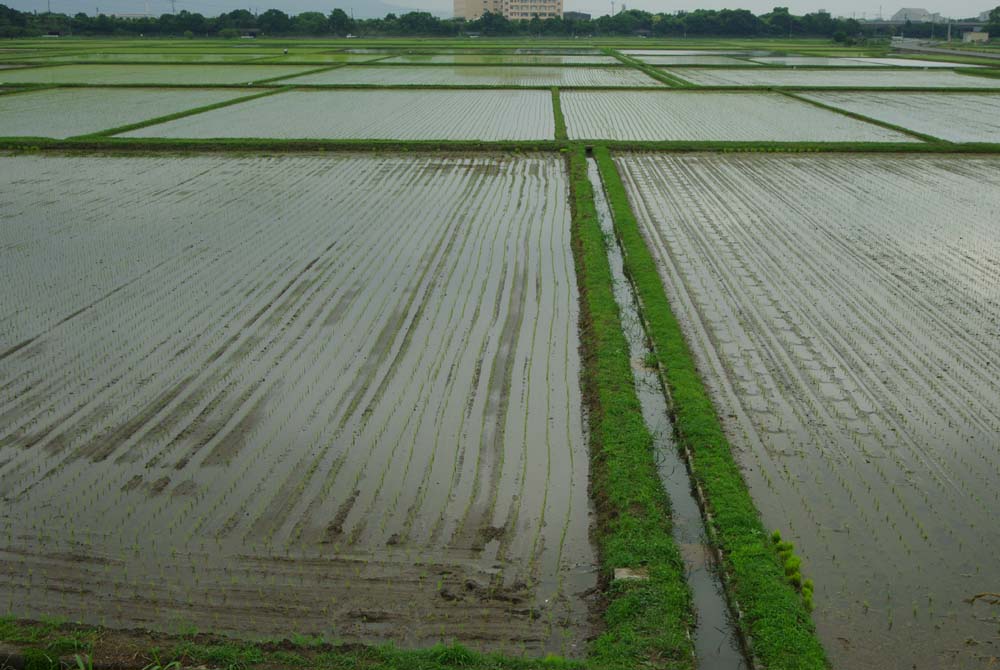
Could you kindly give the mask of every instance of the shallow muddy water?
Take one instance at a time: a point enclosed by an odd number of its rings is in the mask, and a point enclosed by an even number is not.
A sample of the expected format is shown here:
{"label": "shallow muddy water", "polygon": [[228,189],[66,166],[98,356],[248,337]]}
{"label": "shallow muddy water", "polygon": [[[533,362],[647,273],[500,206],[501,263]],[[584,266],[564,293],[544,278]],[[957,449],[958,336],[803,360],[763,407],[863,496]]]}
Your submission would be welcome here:
{"label": "shallow muddy water", "polygon": [[582,657],[596,567],[589,536],[588,456],[579,380],[576,292],[565,167],[557,156],[453,158],[338,155],[334,157],[4,157],[0,334],[0,597],[3,609],[25,617],[56,613],[90,623],[168,628],[185,625],[248,636],[322,633],[332,639],[391,640],[407,647],[454,639],[478,649]]}
{"label": "shallow muddy water", "polygon": [[27,92],[5,98],[0,106],[0,135],[63,138],[97,132],[149,120],[154,118],[251,95],[254,91],[218,89],[196,89],[186,90],[139,88],[133,89],[104,89],[69,88]]}

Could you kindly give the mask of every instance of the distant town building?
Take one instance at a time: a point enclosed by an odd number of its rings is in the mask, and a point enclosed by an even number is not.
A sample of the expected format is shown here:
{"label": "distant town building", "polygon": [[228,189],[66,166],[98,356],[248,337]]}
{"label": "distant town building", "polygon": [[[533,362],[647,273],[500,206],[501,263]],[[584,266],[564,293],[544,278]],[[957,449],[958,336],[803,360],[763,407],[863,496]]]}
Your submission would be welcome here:
{"label": "distant town building", "polygon": [[893,22],[904,23],[908,21],[915,23],[940,23],[946,20],[939,13],[932,13],[925,9],[921,8],[903,8],[894,14],[889,21]]}
{"label": "distant town building", "polygon": [[509,20],[529,20],[537,15],[540,19],[555,18],[563,16],[563,0],[454,0],[454,17],[469,20],[474,20],[479,18],[486,12],[502,15]]}
{"label": "distant town building", "polygon": [[989,22],[990,9],[985,11],[981,12],[978,16],[977,20],[985,23]]}
{"label": "distant town building", "polygon": [[563,13],[563,19],[571,21],[586,21],[591,19],[591,14],[582,12],[574,11],[567,11]]}
{"label": "distant town building", "polygon": [[978,31],[971,31],[963,33],[962,39],[963,43],[987,43],[989,40],[989,33]]}

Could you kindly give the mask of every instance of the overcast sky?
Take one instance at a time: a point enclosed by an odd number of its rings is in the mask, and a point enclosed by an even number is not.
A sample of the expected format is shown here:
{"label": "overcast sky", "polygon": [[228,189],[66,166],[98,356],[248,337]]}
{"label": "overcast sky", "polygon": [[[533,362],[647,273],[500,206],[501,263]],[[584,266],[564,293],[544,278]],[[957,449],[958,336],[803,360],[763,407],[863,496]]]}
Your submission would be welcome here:
{"label": "overcast sky", "polygon": [[[261,11],[274,7],[291,14],[314,10],[326,13],[338,6],[360,18],[384,15],[388,11],[424,10],[442,16],[451,16],[453,0],[175,0],[177,10],[185,9],[213,15],[239,8]],[[670,12],[700,8],[746,8],[758,14],[769,10],[776,4],[787,5],[793,13],[800,14],[825,9],[835,15],[877,18],[880,10],[879,0],[741,0],[625,0],[628,7],[655,12]],[[171,0],[0,0],[2,4],[21,10],[45,10],[50,3],[52,11],[74,14],[82,11],[92,15],[99,6],[102,12],[143,12],[148,3],[150,13],[159,14],[170,11]],[[906,0],[909,7],[921,7],[953,17],[975,16],[994,5],[999,0],[953,0],[947,3],[937,0],[927,5],[924,0]],[[596,15],[610,13],[610,0],[564,0],[564,9],[590,12]],[[881,10],[886,19],[901,8],[904,4],[882,4]],[[622,0],[618,0],[615,7],[620,9]]]}

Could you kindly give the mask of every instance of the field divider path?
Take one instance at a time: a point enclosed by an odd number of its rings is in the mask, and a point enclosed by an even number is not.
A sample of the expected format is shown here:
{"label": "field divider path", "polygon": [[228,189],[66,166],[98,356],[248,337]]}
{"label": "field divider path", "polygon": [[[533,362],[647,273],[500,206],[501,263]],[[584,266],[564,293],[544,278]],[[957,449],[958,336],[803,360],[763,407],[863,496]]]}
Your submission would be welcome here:
{"label": "field divider path", "polygon": [[1000,69],[980,68],[957,68],[953,71],[957,74],[989,78],[1000,78]]}
{"label": "field divider path", "polygon": [[17,87],[4,90],[0,90],[0,97],[12,95],[29,92],[35,92],[54,88],[58,88],[58,86],[50,84],[36,85],[24,84]]}
{"label": "field divider path", "polygon": [[818,108],[837,113],[850,118],[898,132],[914,137],[923,141],[938,144],[942,143],[951,147],[952,143],[944,139],[909,129],[904,127],[830,105],[798,95],[794,92],[785,90],[777,90],[776,92],[798,101],[808,103]]}
{"label": "field divider path", "polygon": [[273,83],[302,76],[316,74],[334,70],[341,68],[347,65],[349,63],[338,63],[331,65],[327,65],[320,67],[295,73],[290,75],[286,75],[260,80],[254,83],[263,84]]}
{"label": "field divider path", "polygon": [[642,72],[648,76],[673,88],[693,88],[692,84],[680,78],[671,76],[667,73],[612,49],[606,49],[603,53],[613,56],[626,65]]}
{"label": "field divider path", "polygon": [[555,139],[558,143],[568,141],[567,129],[564,115],[562,111],[559,87],[552,87],[552,103],[554,119]]}
{"label": "field divider path", "polygon": [[607,147],[596,147],[595,154],[612,210],[614,224],[623,248],[626,272],[634,285],[645,325],[669,389],[675,429],[680,446],[686,451],[691,472],[708,505],[709,532],[723,559],[730,595],[743,615],[738,622],[750,643],[755,658],[764,667],[820,670],[830,665],[816,635],[815,627],[801,598],[789,584],[735,460],[713,404],[668,301],[657,266],[633,215],[624,184]]}
{"label": "field divider path", "polygon": [[270,88],[262,92],[234,99],[197,107],[174,113],[130,124],[96,132],[71,137],[70,140],[86,140],[109,137],[149,126],[157,125],[178,119],[250,101],[288,91],[291,87]]}
{"label": "field divider path", "polygon": [[[684,573],[685,565],[673,538],[670,503],[658,476],[653,454],[653,440],[644,421],[618,307],[612,288],[612,273],[599,220],[583,147],[578,147],[568,156],[573,211],[572,242],[580,293],[584,391],[589,413],[591,449],[591,495],[597,511],[596,539],[600,552],[601,584],[606,600],[603,632],[591,643],[590,660],[601,667],[625,669],[650,664],[655,667],[694,668],[694,647],[690,632],[694,624],[691,595]],[[615,568],[628,568],[648,574],[648,579],[611,581]]]}
{"label": "field divider path", "polygon": [[613,219],[595,158],[587,157],[588,168],[613,277],[613,290],[620,312],[623,329],[628,345],[644,420],[653,439],[653,451],[660,479],[671,503],[673,536],[685,562],[685,572],[693,597],[693,608],[697,622],[693,635],[698,666],[722,670],[748,670],[751,655],[737,625],[739,613],[729,602],[720,571],[721,558],[708,540],[704,513],[705,504],[698,488],[693,486],[686,460],[673,435],[668,395],[659,367],[649,359],[654,356],[640,311],[634,288],[625,274],[621,246],[614,229]]}

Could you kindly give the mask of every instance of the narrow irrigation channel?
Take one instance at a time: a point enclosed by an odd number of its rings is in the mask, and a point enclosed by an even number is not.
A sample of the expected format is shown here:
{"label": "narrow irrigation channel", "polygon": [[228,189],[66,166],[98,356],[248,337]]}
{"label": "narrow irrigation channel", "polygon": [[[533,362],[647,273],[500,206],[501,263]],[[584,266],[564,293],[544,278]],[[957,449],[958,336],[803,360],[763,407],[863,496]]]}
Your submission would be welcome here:
{"label": "narrow irrigation channel", "polygon": [[693,634],[699,667],[729,670],[747,670],[749,666],[743,654],[705,534],[700,508],[692,490],[686,466],[673,439],[673,431],[664,387],[656,370],[645,364],[652,352],[645,335],[634,290],[624,273],[622,252],[616,237],[611,213],[596,162],[593,158],[588,158],[588,175],[593,188],[597,213],[605,239],[609,262],[614,279],[613,292],[621,314],[621,321],[633,364],[636,392],[642,407],[643,418],[652,436],[660,478],[671,502],[674,538],[685,562],[688,582],[691,588],[698,624]]}

